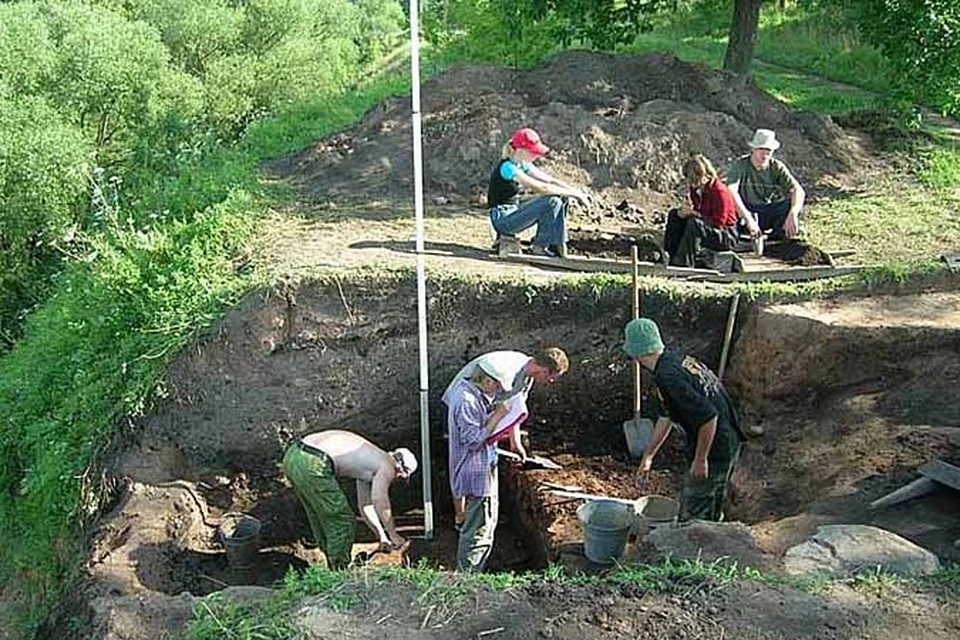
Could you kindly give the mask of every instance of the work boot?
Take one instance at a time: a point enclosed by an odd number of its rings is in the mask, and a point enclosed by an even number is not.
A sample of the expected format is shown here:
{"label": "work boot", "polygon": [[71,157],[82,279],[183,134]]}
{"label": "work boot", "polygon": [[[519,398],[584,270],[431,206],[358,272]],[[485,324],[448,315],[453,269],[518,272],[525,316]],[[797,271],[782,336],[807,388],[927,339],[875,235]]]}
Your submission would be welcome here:
{"label": "work boot", "polygon": [[521,247],[519,238],[517,236],[504,234],[501,234],[497,236],[493,249],[495,254],[502,257],[514,253],[521,253]]}

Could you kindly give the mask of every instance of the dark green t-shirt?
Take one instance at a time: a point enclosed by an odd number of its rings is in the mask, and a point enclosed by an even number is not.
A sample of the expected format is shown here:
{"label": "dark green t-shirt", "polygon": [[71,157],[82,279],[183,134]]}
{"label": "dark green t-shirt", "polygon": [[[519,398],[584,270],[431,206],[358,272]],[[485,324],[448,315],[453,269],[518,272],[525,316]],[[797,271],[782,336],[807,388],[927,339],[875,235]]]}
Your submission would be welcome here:
{"label": "dark green t-shirt", "polygon": [[730,185],[739,181],[739,194],[745,205],[762,205],[775,203],[788,199],[792,189],[794,180],[790,172],[782,162],[776,159],[771,159],[768,168],[762,171],[758,171],[751,162],[749,154],[740,158],[730,165],[726,173],[725,182]]}
{"label": "dark green t-shirt", "polygon": [[687,458],[693,461],[700,427],[713,418],[717,418],[716,434],[707,459],[715,461],[726,459],[742,439],[737,413],[727,392],[714,373],[697,359],[668,349],[660,357],[655,368],[654,377],[658,393],[653,401],[659,414],[669,418],[683,429],[687,438]]}

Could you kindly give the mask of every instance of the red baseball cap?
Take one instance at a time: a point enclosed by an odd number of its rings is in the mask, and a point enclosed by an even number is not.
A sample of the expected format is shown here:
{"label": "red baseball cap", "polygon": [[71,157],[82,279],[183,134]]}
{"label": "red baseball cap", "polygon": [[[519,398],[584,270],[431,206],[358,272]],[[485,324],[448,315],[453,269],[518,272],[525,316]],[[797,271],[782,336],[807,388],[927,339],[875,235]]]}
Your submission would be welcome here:
{"label": "red baseball cap", "polygon": [[549,150],[547,146],[543,144],[539,135],[536,131],[531,128],[523,128],[516,131],[512,136],[510,140],[511,146],[515,149],[523,149],[537,155],[545,155]]}

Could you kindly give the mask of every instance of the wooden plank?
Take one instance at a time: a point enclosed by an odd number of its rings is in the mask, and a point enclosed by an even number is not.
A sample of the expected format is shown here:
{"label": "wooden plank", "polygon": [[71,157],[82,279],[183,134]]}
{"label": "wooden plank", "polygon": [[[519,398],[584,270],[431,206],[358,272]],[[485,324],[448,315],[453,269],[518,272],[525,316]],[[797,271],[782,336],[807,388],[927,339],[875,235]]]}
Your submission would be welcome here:
{"label": "wooden plank", "polygon": [[757,271],[746,271],[741,273],[723,274],[707,277],[691,277],[691,279],[718,282],[760,282],[764,281],[777,282],[806,281],[824,278],[838,277],[858,273],[866,269],[865,265],[846,265],[842,266],[824,266],[794,267]]}
{"label": "wooden plank", "polygon": [[[576,271],[595,272],[629,273],[633,270],[630,262],[599,258],[568,257],[564,258],[511,253],[501,259],[550,268],[556,268]],[[638,274],[643,275],[657,275],[663,277],[720,276],[720,272],[713,270],[666,266],[650,262],[638,261]]]}
{"label": "wooden plank", "polygon": [[[774,282],[803,281],[848,275],[860,272],[865,269],[865,265],[860,265],[791,267],[756,270],[749,270],[744,272],[724,274],[714,270],[666,266],[649,262],[638,262],[638,274],[643,275],[716,282],[754,282],[769,281]],[[584,272],[630,273],[633,268],[629,262],[606,259],[571,257],[563,258],[510,253],[500,259],[542,267]]]}
{"label": "wooden plank", "polygon": [[936,481],[926,477],[922,477],[868,504],[870,509],[876,509],[891,506],[929,493],[939,486]]}
{"label": "wooden plank", "polygon": [[636,504],[636,499],[626,499],[594,494],[579,492],[551,489],[549,493],[562,497],[589,500],[608,500],[622,503],[632,505]]}
{"label": "wooden plank", "polygon": [[924,476],[954,489],[960,491],[960,468],[939,459],[934,459],[929,462],[920,469],[920,473]]}

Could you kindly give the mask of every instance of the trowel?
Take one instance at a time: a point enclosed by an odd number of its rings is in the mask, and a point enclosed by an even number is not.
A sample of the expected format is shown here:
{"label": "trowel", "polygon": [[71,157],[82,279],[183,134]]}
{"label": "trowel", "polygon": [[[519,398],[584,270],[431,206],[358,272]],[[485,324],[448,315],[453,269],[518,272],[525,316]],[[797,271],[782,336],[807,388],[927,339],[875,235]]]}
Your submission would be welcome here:
{"label": "trowel", "polygon": [[[563,468],[559,464],[547,458],[540,456],[528,456],[523,465],[523,469],[547,469],[554,470]],[[521,461],[520,455],[508,450],[498,449],[498,455],[517,462]]]}

